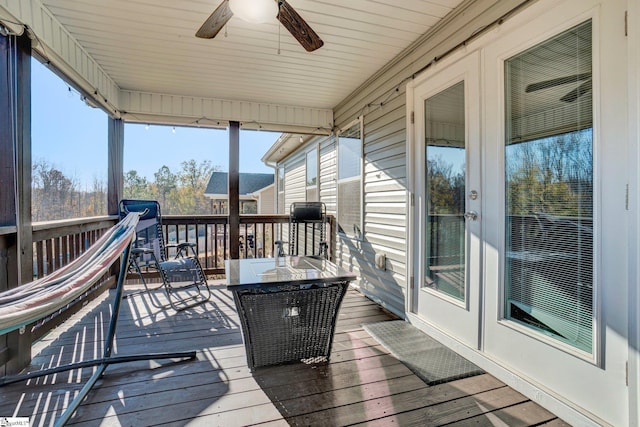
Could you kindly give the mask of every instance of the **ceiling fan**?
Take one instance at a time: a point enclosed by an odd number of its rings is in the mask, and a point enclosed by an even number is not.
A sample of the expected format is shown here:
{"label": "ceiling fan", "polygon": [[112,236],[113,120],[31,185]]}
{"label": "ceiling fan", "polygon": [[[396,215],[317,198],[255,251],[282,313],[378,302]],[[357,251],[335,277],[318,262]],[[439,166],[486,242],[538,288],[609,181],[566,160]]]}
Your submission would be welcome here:
{"label": "ceiling fan", "polygon": [[543,81],[530,84],[525,88],[525,92],[528,93],[566,84],[584,81],[583,83],[560,98],[561,101],[566,102],[575,102],[580,97],[592,90],[592,74],[588,72]]}
{"label": "ceiling fan", "polygon": [[[311,52],[323,46],[323,41],[307,23],[289,4],[286,0],[267,0],[267,2],[273,1],[276,5],[277,9],[277,15],[275,16],[280,22],[307,51]],[[247,5],[246,1],[242,2],[237,0],[224,0],[205,21],[195,35],[200,38],[214,38],[234,14],[232,3],[245,3],[235,7],[252,7]],[[238,10],[234,11],[242,18]],[[244,19],[251,22],[261,22],[259,21],[252,21]]]}

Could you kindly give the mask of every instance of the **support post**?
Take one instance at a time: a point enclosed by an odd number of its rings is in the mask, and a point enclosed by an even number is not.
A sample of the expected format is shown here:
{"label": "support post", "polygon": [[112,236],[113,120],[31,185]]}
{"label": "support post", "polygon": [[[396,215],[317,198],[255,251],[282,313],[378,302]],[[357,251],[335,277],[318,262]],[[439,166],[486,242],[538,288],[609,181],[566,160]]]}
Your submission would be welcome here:
{"label": "support post", "polygon": [[108,179],[107,202],[107,212],[111,215],[118,215],[118,203],[123,197],[123,173],[124,166],[123,162],[124,140],[124,120],[110,117],[108,119]]}
{"label": "support post", "polygon": [[[14,121],[13,106],[10,95],[13,91],[13,83],[10,78],[10,65],[12,56],[10,38],[5,36],[0,36],[0,226],[15,226],[16,222],[15,213],[15,174],[14,151]],[[15,233],[0,233],[0,292],[17,286],[17,278],[15,264],[8,263],[11,256],[14,262],[17,251],[15,239]],[[9,339],[8,335],[2,335],[0,339],[0,375],[7,373],[5,365],[10,358]]]}
{"label": "support post", "polygon": [[229,121],[229,162],[228,185],[228,199],[229,203],[228,210],[228,221],[230,245],[229,246],[229,259],[239,259],[239,246],[240,231],[239,222],[239,131],[239,122],[233,121]]}
{"label": "support post", "polygon": [[[10,36],[0,36],[0,226],[15,226],[15,233],[0,236],[0,290],[13,288],[33,280],[33,248],[31,215],[31,41],[26,34],[20,37]],[[31,334],[28,328],[21,333],[17,330],[0,338],[0,351],[3,355],[0,359],[6,361],[2,369],[5,374],[11,374],[19,371],[31,362]]]}

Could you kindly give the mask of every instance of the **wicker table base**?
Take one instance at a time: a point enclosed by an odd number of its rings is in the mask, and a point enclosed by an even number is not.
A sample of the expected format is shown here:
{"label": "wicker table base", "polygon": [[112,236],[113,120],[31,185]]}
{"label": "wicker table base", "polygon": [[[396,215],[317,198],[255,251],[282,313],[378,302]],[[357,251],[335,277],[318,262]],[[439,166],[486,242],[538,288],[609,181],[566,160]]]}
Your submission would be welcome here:
{"label": "wicker table base", "polygon": [[252,370],[258,367],[297,361],[317,362],[329,359],[338,311],[350,281],[355,280],[355,275],[327,260],[313,257],[291,256],[278,258],[225,260],[227,287],[233,294],[240,319],[247,357],[248,365]]}
{"label": "wicker table base", "polygon": [[234,291],[234,297],[240,317],[248,364],[252,370],[258,367],[307,360],[314,362],[328,361],[330,355],[338,310],[348,287],[348,281],[327,284],[309,285],[292,285]]}

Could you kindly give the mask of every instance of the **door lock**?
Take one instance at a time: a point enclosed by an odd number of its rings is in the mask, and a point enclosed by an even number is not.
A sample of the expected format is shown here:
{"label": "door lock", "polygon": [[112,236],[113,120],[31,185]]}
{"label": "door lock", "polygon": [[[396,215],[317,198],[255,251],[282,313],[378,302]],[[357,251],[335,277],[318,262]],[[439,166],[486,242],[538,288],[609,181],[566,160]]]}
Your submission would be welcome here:
{"label": "door lock", "polygon": [[464,216],[465,220],[469,221],[473,221],[477,220],[478,216],[477,212],[475,211],[469,211],[464,214]]}

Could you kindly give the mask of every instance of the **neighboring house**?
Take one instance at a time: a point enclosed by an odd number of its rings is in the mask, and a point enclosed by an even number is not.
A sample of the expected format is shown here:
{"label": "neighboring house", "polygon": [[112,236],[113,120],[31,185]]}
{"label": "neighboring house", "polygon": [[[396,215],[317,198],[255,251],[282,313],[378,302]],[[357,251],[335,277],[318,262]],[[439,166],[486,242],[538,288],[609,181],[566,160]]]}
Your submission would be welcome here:
{"label": "neighboring house", "polygon": [[[275,212],[274,205],[275,201],[274,188],[274,174],[252,173],[240,173],[239,182],[240,204],[240,213],[270,214]],[[227,194],[228,188],[228,172],[213,172],[210,179],[204,194],[208,198],[212,199],[212,214],[225,214],[228,212],[227,208],[228,198]]]}
{"label": "neighboring house", "polygon": [[[334,108],[335,125],[333,135],[302,140],[300,134],[283,134],[262,159],[276,168],[279,213],[285,213],[292,201],[322,200],[339,224],[337,255],[339,264],[358,273],[359,290],[545,406],[578,424],[627,425],[638,416],[639,293],[636,273],[637,205],[638,54],[640,42],[625,35],[626,1],[541,0],[530,4],[481,34],[462,41],[446,55],[429,39],[392,63]],[[442,41],[452,34],[443,29],[436,38]],[[570,415],[576,409],[585,419]]]}

